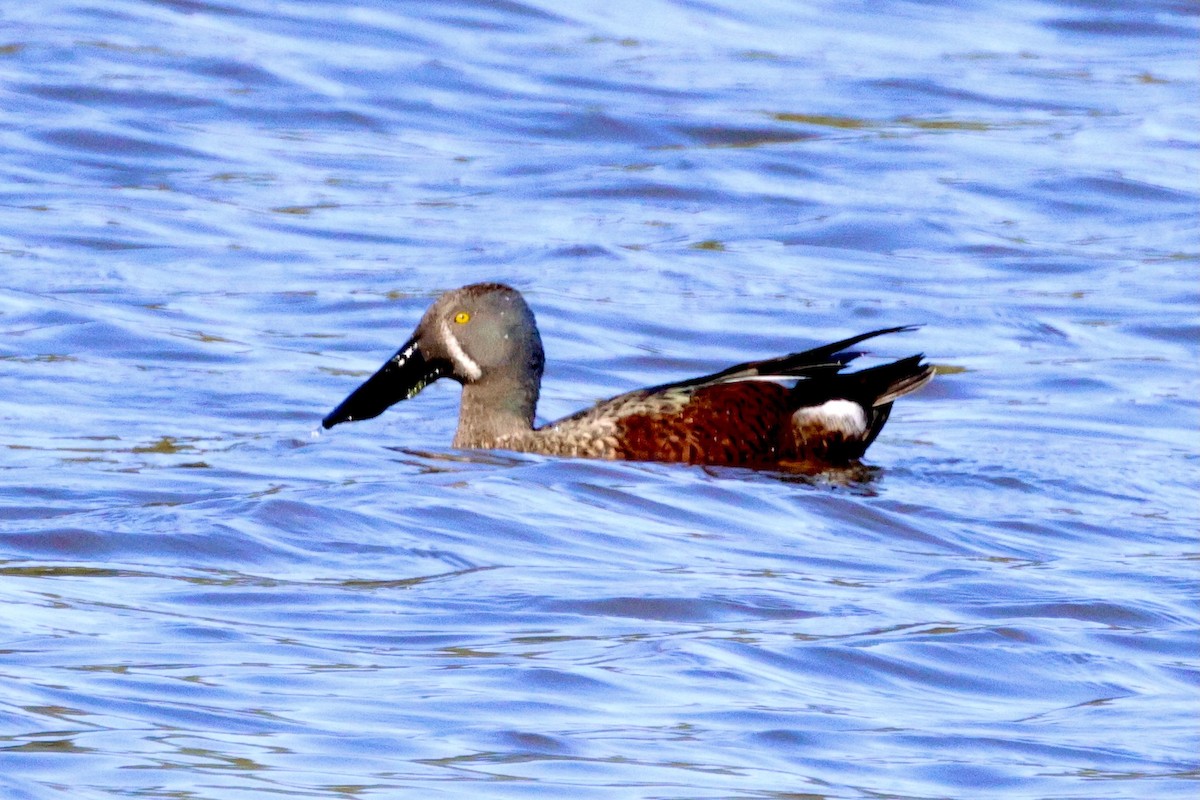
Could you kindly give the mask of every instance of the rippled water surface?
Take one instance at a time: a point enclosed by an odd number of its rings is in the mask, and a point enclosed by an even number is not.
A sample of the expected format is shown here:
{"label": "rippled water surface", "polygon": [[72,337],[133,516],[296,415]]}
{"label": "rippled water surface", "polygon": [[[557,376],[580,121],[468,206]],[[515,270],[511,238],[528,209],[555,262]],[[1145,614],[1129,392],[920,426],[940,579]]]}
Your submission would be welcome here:
{"label": "rippled water surface", "polygon": [[[1189,2],[498,2],[85,0],[3,5],[0,27],[0,797],[565,798],[1195,798],[1200,791],[1200,570],[1200,126],[1197,5]],[[375,420],[315,434],[319,419],[402,342],[433,295],[462,283],[499,278],[521,288],[538,314],[550,361],[539,414],[551,420],[608,395],[891,325],[925,325],[873,345],[880,357],[925,352],[942,373],[928,389],[899,402],[859,482],[669,465],[574,461],[450,449],[459,389],[441,382]]]}

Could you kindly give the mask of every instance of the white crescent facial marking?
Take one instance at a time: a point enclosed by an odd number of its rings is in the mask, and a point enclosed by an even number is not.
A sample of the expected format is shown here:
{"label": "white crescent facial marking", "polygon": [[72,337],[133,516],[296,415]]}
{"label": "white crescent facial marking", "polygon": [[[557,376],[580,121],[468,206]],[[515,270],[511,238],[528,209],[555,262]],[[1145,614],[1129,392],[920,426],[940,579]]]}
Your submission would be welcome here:
{"label": "white crescent facial marking", "polygon": [[467,355],[447,324],[444,320],[441,325],[441,331],[449,353],[457,368],[467,377],[471,380],[478,380],[482,375],[482,371],[478,364]]}
{"label": "white crescent facial marking", "polygon": [[793,413],[794,423],[799,427],[818,426],[833,431],[840,432],[845,438],[859,438],[867,431],[867,422],[865,413],[859,404],[849,400],[837,399],[827,401],[820,405],[801,408]]}

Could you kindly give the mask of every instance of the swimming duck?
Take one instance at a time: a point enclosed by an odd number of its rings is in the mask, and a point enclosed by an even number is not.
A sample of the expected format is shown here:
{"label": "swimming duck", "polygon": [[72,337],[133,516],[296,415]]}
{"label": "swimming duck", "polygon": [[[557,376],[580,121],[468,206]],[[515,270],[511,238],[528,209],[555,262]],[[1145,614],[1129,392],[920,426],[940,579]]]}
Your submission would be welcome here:
{"label": "swimming duck", "polygon": [[446,376],[463,385],[455,448],[498,449],[574,457],[812,470],[846,465],[860,458],[887,421],[893,401],[929,383],[936,370],[918,355],[847,374],[842,369],[862,353],[846,349],[873,337],[912,330],[910,326],[880,329],[798,353],[736,365],[709,375],[627,392],[539,428],[533,427],[544,364],[544,352],[534,315],[518,290],[499,283],[476,283],[444,293],[427,310],[409,341],[323,420],[323,427],[374,418],[396,402],[414,397],[430,383]]}

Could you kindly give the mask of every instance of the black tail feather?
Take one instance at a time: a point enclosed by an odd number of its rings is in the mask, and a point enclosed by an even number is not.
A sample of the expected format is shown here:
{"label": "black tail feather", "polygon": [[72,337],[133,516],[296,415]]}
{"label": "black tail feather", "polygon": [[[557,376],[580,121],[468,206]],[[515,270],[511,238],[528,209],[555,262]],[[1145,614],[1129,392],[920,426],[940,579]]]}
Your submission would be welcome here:
{"label": "black tail feather", "polygon": [[918,354],[889,363],[850,373],[834,375],[825,380],[800,381],[794,389],[798,407],[820,405],[831,400],[844,399],[859,403],[867,417],[867,431],[861,445],[860,454],[876,439],[889,417],[893,403],[896,399],[919,389],[931,380],[936,372],[935,366],[922,362],[923,354]]}

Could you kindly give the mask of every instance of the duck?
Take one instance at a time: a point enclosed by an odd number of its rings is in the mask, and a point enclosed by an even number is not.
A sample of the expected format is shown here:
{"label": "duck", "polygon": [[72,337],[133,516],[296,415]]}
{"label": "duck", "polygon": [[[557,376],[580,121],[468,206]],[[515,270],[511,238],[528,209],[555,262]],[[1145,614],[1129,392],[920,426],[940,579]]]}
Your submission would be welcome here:
{"label": "duck", "polygon": [[884,328],[787,355],[734,365],[711,374],[626,392],[538,428],[534,422],[545,363],[544,349],[534,315],[521,293],[507,284],[475,283],[443,293],[429,307],[406,343],[322,420],[323,428],[375,418],[400,401],[411,399],[436,380],[447,378],[463,385],[453,448],[499,450],[564,457],[777,469],[812,473],[857,463],[888,420],[894,401],[927,385],[937,370],[919,354],[848,373],[843,369],[863,353],[852,347],[872,338],[914,330],[917,325]]}

